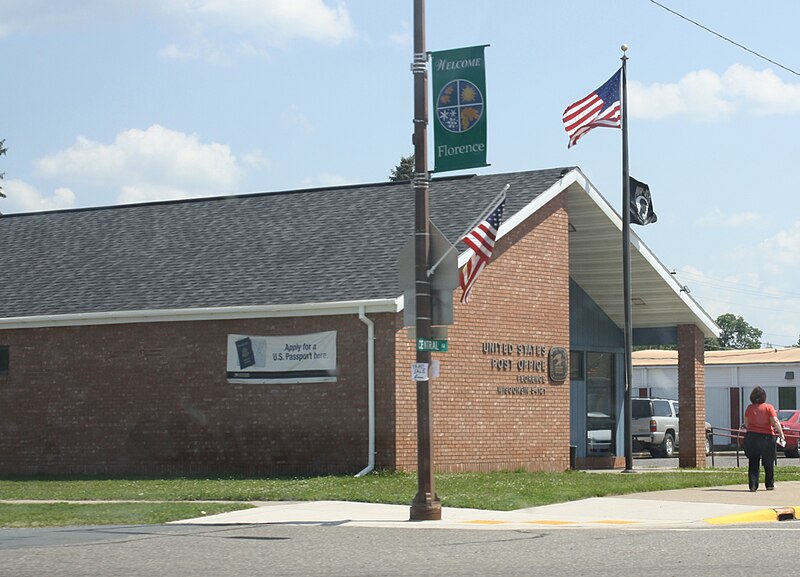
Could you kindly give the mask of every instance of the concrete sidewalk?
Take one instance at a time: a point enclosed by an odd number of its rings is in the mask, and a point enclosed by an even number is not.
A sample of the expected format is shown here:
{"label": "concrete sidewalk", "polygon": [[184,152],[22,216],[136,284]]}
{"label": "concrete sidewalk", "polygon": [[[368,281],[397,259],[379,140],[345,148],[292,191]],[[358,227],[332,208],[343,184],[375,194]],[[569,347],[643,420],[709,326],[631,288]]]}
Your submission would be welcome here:
{"label": "concrete sidewalk", "polygon": [[800,481],[779,483],[773,491],[760,490],[752,493],[743,485],[672,490],[612,497],[602,497],[510,511],[494,511],[443,507],[441,521],[409,521],[410,506],[327,501],[258,503],[256,508],[175,522],[181,524],[265,524],[379,527],[438,528],[530,529],[536,527],[625,527],[636,528],[727,525],[792,520],[800,518]]}

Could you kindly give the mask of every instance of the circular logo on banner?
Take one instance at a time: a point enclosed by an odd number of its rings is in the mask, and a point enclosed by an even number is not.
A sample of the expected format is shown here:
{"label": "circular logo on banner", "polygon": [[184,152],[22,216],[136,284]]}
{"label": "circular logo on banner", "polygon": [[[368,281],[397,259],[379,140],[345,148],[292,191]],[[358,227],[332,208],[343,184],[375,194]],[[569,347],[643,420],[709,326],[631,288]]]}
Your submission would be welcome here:
{"label": "circular logo on banner", "polygon": [[439,123],[447,130],[454,133],[462,133],[471,129],[481,118],[484,110],[483,97],[477,86],[468,80],[458,79],[446,84],[441,90],[437,98],[436,111]]}

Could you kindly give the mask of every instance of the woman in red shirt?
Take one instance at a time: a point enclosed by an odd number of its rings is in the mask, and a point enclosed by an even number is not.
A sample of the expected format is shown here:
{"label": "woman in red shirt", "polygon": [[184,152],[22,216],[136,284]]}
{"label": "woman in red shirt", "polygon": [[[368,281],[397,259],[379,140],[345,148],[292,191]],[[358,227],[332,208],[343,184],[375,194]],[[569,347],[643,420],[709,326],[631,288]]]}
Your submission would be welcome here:
{"label": "woman in red shirt", "polygon": [[756,386],[750,394],[751,403],[745,411],[744,420],[747,431],[744,440],[744,450],[749,462],[748,471],[748,479],[749,489],[752,493],[758,489],[759,481],[760,463],[763,464],[765,472],[765,485],[768,490],[774,490],[774,467],[776,456],[776,435],[785,441],[785,437],[774,407],[766,401],[766,391],[760,386]]}

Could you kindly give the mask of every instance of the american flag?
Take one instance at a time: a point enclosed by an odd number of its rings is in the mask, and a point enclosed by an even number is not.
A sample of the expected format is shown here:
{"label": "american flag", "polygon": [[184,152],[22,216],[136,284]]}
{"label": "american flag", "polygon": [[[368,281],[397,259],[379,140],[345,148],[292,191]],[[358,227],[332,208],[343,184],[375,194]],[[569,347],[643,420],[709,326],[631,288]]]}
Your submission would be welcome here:
{"label": "american flag", "polygon": [[569,148],[576,144],[579,139],[595,127],[621,128],[620,111],[620,93],[621,67],[611,78],[598,89],[582,99],[568,106],[563,113],[563,120],[566,131],[569,137]]}
{"label": "american flag", "polygon": [[502,200],[487,217],[474,229],[464,237],[464,243],[473,250],[473,255],[460,272],[460,285],[463,291],[461,298],[461,303],[468,303],[471,292],[479,275],[491,258],[495,244],[496,237],[503,215],[505,204],[505,195]]}

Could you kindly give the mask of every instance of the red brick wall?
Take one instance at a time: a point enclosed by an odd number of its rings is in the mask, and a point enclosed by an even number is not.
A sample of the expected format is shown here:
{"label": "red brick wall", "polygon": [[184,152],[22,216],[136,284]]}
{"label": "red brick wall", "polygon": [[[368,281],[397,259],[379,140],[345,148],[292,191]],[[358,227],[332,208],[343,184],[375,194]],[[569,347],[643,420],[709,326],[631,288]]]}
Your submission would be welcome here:
{"label": "red brick wall", "polygon": [[[10,346],[10,372],[0,376],[0,474],[234,474],[339,473],[360,471],[367,463],[367,327],[355,316],[109,325],[0,331],[0,344]],[[227,334],[280,335],[299,334],[337,329],[338,382],[297,384],[229,384],[225,378]],[[378,354],[385,363],[387,347],[385,342]]]}
{"label": "red brick wall", "polygon": [[[521,356],[516,353],[516,344],[544,346],[547,354],[553,345],[569,349],[569,273],[566,195],[561,195],[498,242],[492,261],[477,280],[469,305],[460,304],[461,289],[455,290],[455,324],[449,328],[449,352],[432,354],[441,361],[441,377],[431,381],[433,417],[434,467],[436,471],[475,471],[513,469],[557,471],[569,468],[569,383],[557,384],[550,382],[546,372],[516,370],[519,360],[547,361],[548,356]],[[414,344],[398,330],[397,353],[396,467],[416,471],[417,463],[416,428],[416,386],[410,377],[410,365],[415,360]],[[483,352],[483,343],[512,343],[515,349],[511,354],[488,354]],[[544,395],[498,394],[497,387],[542,388]],[[517,383],[517,375],[545,375],[545,384]],[[493,370],[491,360],[512,362],[512,370]]]}
{"label": "red brick wall", "polygon": [[[0,474],[291,474],[356,473],[366,466],[368,458],[368,411],[367,328],[355,315],[343,316],[153,323],[26,329],[0,331],[0,345],[10,346],[10,372],[0,376]],[[455,323],[450,329],[450,352],[433,355],[442,362],[442,376],[432,381],[433,400],[434,466],[440,471],[513,469],[562,470],[569,466],[569,383],[551,384],[544,370],[517,371],[517,361],[546,361],[548,356],[484,353],[483,342],[569,348],[569,291],[567,217],[563,194],[498,243],[493,261],[481,275],[469,305],[459,304],[460,289],[455,290]],[[401,313],[368,315],[375,322],[376,388],[376,468],[416,469],[416,386],[410,377],[410,365],[415,360],[414,343],[406,336]],[[228,383],[225,378],[227,334],[292,335],[337,329],[338,382],[277,385]],[[499,394],[497,387],[542,388],[542,395]],[[546,376],[543,384],[517,383],[517,375]],[[491,360],[512,362],[512,370],[493,370]]]}

